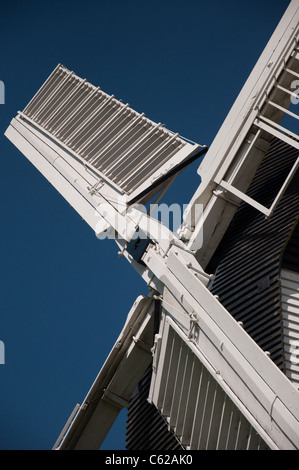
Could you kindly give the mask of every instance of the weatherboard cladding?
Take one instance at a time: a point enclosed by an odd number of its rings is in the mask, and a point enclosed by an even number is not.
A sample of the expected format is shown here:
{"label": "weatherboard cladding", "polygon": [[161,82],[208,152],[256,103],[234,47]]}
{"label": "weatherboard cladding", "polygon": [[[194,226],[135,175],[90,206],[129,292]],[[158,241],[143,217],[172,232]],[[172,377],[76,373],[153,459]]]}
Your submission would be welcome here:
{"label": "weatherboard cladding", "polygon": [[[273,214],[269,219],[247,204],[242,203],[206,270],[215,273],[215,280],[210,284],[210,289],[214,294],[219,296],[220,301],[236,320],[242,322],[245,329],[264,351],[268,351],[273,361],[283,370],[284,357],[283,350],[280,281],[280,273],[283,253],[298,221],[299,195],[299,173],[297,172],[282,198]],[[298,156],[298,150],[278,140],[274,139],[247,192],[248,195],[269,207],[283,183],[290,169]],[[294,247],[299,238],[294,237]]]}
{"label": "weatherboard cladding", "polygon": [[[299,270],[299,258],[298,254],[299,238],[298,210],[299,206],[299,172],[297,172],[270,219],[266,219],[264,215],[245,203],[241,204],[223,239],[207,267],[207,272],[215,272],[215,279],[209,287],[236,320],[242,322],[245,329],[263,350],[270,352],[270,356],[280,369],[284,370],[283,327],[282,323],[280,274],[282,265],[287,269]],[[165,420],[158,410],[147,402],[151,371],[148,371],[129,403],[127,426],[127,449],[171,449],[170,442],[175,446],[180,446],[175,437],[168,429]],[[298,150],[278,140],[274,139],[249,188],[247,194],[266,206],[270,206],[298,155]]]}
{"label": "weatherboard cladding", "polygon": [[299,224],[297,224],[291,235],[283,254],[282,265],[283,268],[291,271],[298,272],[299,274]]}

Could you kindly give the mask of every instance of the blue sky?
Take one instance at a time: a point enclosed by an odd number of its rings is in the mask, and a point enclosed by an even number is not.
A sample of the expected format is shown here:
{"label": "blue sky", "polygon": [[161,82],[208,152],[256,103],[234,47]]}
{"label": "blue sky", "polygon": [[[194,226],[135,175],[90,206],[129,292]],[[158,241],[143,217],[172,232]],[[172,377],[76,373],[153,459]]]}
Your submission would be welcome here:
{"label": "blue sky", "polygon": [[[1,67],[0,78],[5,84],[5,104],[0,105],[1,210],[0,339],[5,343],[5,364],[0,366],[0,449],[51,449],[75,404],[82,402],[120,332],[133,302],[138,295],[147,293],[147,287],[127,262],[117,257],[117,245],[111,240],[99,241],[89,227],[13,145],[3,135],[10,121],[29,101],[58,63],[125,102],[154,121],[163,122],[170,129],[200,144],[210,145],[232,104],[289,3],[285,0],[253,0],[249,2],[213,0],[155,1],[39,1],[34,0],[9,2],[4,0],[1,5],[0,30]],[[196,161],[181,175],[167,194],[165,202],[188,203],[199,183]],[[126,413],[122,412],[101,449],[124,450]]]}

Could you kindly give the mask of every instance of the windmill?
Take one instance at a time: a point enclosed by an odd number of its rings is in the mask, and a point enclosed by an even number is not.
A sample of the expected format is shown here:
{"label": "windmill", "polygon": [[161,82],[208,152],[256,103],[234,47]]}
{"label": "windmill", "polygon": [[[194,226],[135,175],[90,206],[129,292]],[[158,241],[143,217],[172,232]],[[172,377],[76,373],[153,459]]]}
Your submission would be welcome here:
{"label": "windmill", "polygon": [[[98,449],[121,409],[128,407],[127,448],[186,449],[295,449],[299,449],[298,396],[299,370],[295,355],[298,344],[299,313],[298,298],[299,285],[298,236],[298,172],[299,160],[298,115],[293,108],[298,97],[299,57],[299,1],[292,0],[210,147],[191,142],[134,110],[59,64],[22,112],[13,118],[5,134],[76,210],[99,237],[108,236],[115,240],[121,256],[128,261],[148,285],[148,296],[138,296],[130,311],[120,335],[81,405],[76,406],[53,448],[58,449]],[[206,155],[198,171],[203,179],[184,213],[181,225],[176,234],[153,216],[146,206],[150,201],[159,201],[178,173],[202,154]]]}

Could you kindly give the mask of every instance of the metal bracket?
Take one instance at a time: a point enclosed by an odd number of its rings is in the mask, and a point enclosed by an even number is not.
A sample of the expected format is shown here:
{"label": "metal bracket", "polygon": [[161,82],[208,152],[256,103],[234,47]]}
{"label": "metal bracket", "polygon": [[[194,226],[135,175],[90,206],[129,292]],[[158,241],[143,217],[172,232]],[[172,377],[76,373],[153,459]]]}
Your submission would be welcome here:
{"label": "metal bracket", "polygon": [[198,324],[198,317],[196,313],[192,312],[190,315],[190,325],[187,337],[188,337],[189,340],[195,340],[198,335],[194,334],[195,329]]}

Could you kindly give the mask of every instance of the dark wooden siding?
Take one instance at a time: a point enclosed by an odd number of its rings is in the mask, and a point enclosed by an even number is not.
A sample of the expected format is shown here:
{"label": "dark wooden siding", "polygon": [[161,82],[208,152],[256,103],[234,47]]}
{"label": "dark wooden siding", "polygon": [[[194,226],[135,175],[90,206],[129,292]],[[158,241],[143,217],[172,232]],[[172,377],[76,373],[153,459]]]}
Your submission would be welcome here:
{"label": "dark wooden siding", "polygon": [[[291,235],[294,231],[298,220],[299,200],[299,173],[297,172],[273,214],[269,219],[247,204],[242,203],[231,223],[223,239],[207,267],[207,272],[214,272],[216,276],[209,289],[218,297],[220,301],[236,320],[242,322],[245,329],[264,351],[269,351],[273,361],[283,370],[283,354],[280,291],[280,272],[282,256]],[[298,155],[298,150],[278,140],[273,140],[270,149],[260,166],[247,192],[250,196],[269,208]],[[294,237],[294,250],[299,237]]]}
{"label": "dark wooden siding", "polygon": [[291,235],[283,254],[282,264],[282,268],[297,272],[299,272],[299,225],[298,222],[294,230]]}
{"label": "dark wooden siding", "polygon": [[155,406],[149,403],[147,399],[149,391],[151,376],[151,367],[140,382],[129,402],[127,422],[126,443],[127,450],[179,450],[183,448],[173,433],[168,430],[168,426],[165,420]]}

